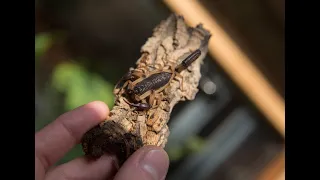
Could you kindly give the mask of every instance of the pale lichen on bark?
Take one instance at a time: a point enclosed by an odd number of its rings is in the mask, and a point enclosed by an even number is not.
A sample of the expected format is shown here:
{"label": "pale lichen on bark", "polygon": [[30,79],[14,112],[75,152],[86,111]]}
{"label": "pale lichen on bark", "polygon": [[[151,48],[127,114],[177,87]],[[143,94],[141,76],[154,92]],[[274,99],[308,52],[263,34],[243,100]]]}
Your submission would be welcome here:
{"label": "pale lichen on bark", "polygon": [[187,26],[182,16],[173,14],[168,19],[161,22],[154,30],[153,34],[141,48],[141,57],[137,60],[135,69],[143,69],[151,72],[157,69],[159,65],[163,66],[170,63],[176,65],[180,64],[185,58],[197,49],[201,49],[201,56],[186,69],[179,74],[183,77],[183,87],[180,87],[180,83],[179,76],[171,81],[168,87],[158,94],[163,97],[158,107],[147,111],[138,111],[125,102],[123,94],[116,94],[114,107],[112,109],[108,118],[103,122],[86,133],[83,138],[82,143],[83,149],[86,154],[91,156],[98,157],[107,152],[115,153],[118,157],[121,164],[137,149],[145,145],[153,145],[165,147],[169,133],[168,123],[172,109],[180,101],[193,100],[198,92],[198,87],[201,76],[200,69],[203,60],[207,53],[207,47],[211,34],[206,30],[200,24],[193,28]]}

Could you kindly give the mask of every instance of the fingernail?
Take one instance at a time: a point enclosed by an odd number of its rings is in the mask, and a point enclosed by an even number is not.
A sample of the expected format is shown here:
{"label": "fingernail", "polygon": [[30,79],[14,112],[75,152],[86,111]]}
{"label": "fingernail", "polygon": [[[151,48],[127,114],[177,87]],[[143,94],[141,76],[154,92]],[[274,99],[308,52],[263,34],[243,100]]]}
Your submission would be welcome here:
{"label": "fingernail", "polygon": [[143,170],[147,175],[148,176],[155,180],[162,180],[166,176],[169,164],[169,162],[167,154],[162,150],[152,150],[145,154],[145,155],[140,162],[140,165]]}

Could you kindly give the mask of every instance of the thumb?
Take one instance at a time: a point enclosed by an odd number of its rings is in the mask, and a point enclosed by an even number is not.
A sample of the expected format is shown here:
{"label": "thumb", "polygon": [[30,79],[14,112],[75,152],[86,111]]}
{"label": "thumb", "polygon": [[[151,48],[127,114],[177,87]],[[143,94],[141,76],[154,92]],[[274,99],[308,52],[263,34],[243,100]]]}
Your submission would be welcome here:
{"label": "thumb", "polygon": [[115,180],[129,180],[127,179],[134,180],[164,180],[166,176],[168,170],[169,164],[169,159],[167,154],[162,148],[154,146],[145,146],[136,151],[122,166],[119,170],[114,179]]}

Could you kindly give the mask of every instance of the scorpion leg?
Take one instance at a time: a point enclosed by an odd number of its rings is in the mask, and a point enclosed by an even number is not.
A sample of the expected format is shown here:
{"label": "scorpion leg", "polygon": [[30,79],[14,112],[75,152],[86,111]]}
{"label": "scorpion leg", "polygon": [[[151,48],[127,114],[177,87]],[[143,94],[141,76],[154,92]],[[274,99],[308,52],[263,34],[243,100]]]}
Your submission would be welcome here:
{"label": "scorpion leg", "polygon": [[139,101],[140,100],[142,100],[151,95],[152,91],[153,90],[150,90],[141,95],[140,96],[136,95],[135,98],[135,99]]}
{"label": "scorpion leg", "polygon": [[137,78],[145,77],[145,73],[140,71],[135,70],[132,72],[132,76],[139,77]]}
{"label": "scorpion leg", "polygon": [[[114,91],[113,89],[114,94],[118,94],[123,92],[123,89],[127,87],[128,84],[137,78],[143,77],[144,76],[143,72],[135,70],[136,69],[130,68],[128,72],[119,80],[115,86]],[[120,86],[122,87],[119,87],[121,83],[124,83]]]}
{"label": "scorpion leg", "polygon": [[[175,73],[175,79],[177,79],[179,82],[180,83],[180,87],[181,91],[184,91],[183,86],[183,76],[181,74],[177,73]],[[179,77],[181,79],[176,78]]]}
{"label": "scorpion leg", "polygon": [[149,115],[146,121],[146,123],[147,125],[152,127],[153,125],[159,117],[158,113],[157,112],[156,110],[155,112],[154,112],[150,114]]}
{"label": "scorpion leg", "polygon": [[[171,78],[170,83],[173,78],[174,79],[178,80],[180,84],[180,88],[182,92],[183,90],[183,76],[177,72],[176,73],[176,68],[174,68],[174,67],[171,63],[169,66],[170,70],[169,68],[170,72],[174,75],[172,75],[172,79]],[[182,79],[180,80],[177,78],[175,77],[179,77]]]}
{"label": "scorpion leg", "polygon": [[153,90],[152,91],[149,97],[149,104],[153,107],[151,108],[156,108],[160,105],[162,97],[159,96],[161,95],[155,92],[157,91]]}
{"label": "scorpion leg", "polygon": [[[158,63],[157,62],[154,66],[157,70],[155,71],[161,72],[163,69],[164,68],[162,64]],[[157,68],[157,66],[158,66],[158,67]]]}
{"label": "scorpion leg", "polygon": [[123,93],[124,90],[131,81],[129,80],[127,81],[126,81],[122,87],[120,89],[118,93]]}
{"label": "scorpion leg", "polygon": [[131,89],[138,83],[142,81],[143,79],[144,81],[144,77],[141,77],[139,78],[132,82],[133,81],[129,81],[128,88]]}
{"label": "scorpion leg", "polygon": [[155,92],[156,91],[152,90],[150,95],[149,98],[149,103],[153,108],[154,106],[155,96]]}

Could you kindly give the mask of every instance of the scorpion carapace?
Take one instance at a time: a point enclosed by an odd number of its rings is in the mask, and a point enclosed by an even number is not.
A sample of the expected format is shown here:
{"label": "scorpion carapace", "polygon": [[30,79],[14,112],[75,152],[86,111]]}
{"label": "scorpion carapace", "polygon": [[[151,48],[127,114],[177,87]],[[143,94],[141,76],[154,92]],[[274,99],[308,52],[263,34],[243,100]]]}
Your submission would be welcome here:
{"label": "scorpion carapace", "polygon": [[162,72],[154,74],[153,74],[143,80],[135,85],[133,88],[134,89],[128,89],[127,93],[132,94],[141,95],[145,93],[150,90],[156,90],[164,86],[169,82],[172,75],[172,73],[166,72]]}

